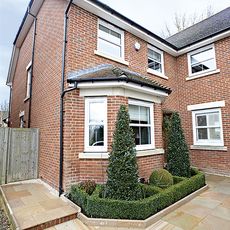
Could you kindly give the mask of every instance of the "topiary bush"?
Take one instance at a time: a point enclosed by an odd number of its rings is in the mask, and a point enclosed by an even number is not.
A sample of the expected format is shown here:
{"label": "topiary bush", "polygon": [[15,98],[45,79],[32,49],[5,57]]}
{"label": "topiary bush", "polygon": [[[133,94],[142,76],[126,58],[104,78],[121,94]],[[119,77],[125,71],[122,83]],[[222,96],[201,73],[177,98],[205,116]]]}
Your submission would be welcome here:
{"label": "topiary bush", "polygon": [[81,182],[79,186],[81,186],[79,187],[87,193],[87,194],[91,195],[94,191],[96,187],[96,185],[95,181],[91,180],[89,180]]}
{"label": "topiary bush", "polygon": [[136,200],[141,199],[142,195],[141,193],[141,189],[138,182],[138,167],[137,163],[136,154],[133,131],[129,125],[130,121],[128,111],[126,105],[121,105],[118,112],[116,126],[115,131],[113,137],[112,150],[109,156],[109,164],[107,169],[108,179],[104,191],[105,192],[104,197],[119,200]]}
{"label": "topiary bush", "polygon": [[175,176],[186,177],[190,177],[190,166],[189,151],[185,138],[181,124],[181,120],[179,114],[175,111],[172,115],[171,120],[171,124],[168,136],[168,146],[167,151],[168,149],[167,160],[167,168],[170,173]]}
{"label": "topiary bush", "polygon": [[153,171],[149,179],[150,184],[161,188],[167,188],[171,186],[172,184],[173,186],[173,177],[167,170],[163,169],[161,169]]}

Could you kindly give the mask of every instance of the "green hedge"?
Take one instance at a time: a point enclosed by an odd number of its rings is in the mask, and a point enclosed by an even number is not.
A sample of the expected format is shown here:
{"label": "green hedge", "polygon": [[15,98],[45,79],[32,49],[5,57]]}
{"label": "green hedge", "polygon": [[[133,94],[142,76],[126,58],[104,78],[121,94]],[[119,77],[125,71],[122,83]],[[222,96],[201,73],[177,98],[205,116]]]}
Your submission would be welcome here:
{"label": "green hedge", "polygon": [[121,219],[138,219],[143,220],[163,209],[167,207],[191,193],[204,186],[205,184],[205,177],[203,173],[197,171],[193,171],[196,175],[189,178],[184,178],[174,177],[174,179],[177,183],[168,188],[163,190],[158,188],[149,186],[147,193],[150,194],[155,194],[144,199],[135,201],[125,201],[108,199],[104,198],[100,198],[99,194],[100,194],[101,187],[97,187],[94,192],[91,196],[80,190],[79,187],[75,186],[72,187],[70,195],[70,199],[77,204],[82,207],[83,212],[90,217],[100,218]]}

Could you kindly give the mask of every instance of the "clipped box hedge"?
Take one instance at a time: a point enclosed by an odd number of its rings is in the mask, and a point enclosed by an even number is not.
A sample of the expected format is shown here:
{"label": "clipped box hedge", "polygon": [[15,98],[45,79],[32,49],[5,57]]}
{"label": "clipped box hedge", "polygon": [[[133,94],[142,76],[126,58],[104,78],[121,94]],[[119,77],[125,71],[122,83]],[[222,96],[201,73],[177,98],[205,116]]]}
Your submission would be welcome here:
{"label": "clipped box hedge", "polygon": [[122,219],[134,219],[143,220],[165,208],[188,195],[193,192],[197,190],[205,185],[205,177],[203,173],[193,169],[193,176],[189,178],[174,177],[174,184],[170,187],[163,190],[158,189],[154,188],[154,195],[140,200],[134,201],[112,200],[113,199],[100,198],[99,194],[101,189],[100,185],[97,187],[91,196],[90,196],[79,188],[78,186],[72,186],[70,194],[70,199],[81,207],[83,212],[89,217],[99,218]]}

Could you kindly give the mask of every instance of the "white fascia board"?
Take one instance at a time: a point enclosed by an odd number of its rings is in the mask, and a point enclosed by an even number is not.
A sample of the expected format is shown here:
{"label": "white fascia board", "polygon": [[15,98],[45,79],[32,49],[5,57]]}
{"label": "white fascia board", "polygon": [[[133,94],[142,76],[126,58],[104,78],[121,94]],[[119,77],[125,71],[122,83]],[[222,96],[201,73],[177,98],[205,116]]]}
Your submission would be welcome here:
{"label": "white fascia board", "polygon": [[198,104],[192,105],[188,105],[187,108],[188,111],[200,110],[204,109],[215,108],[225,107],[225,101],[215,101],[217,102],[213,102]]}
{"label": "white fascia board", "polygon": [[169,95],[162,90],[162,91],[157,89],[155,90],[149,87],[141,86],[140,86],[137,84],[124,82],[112,81],[106,81],[104,82],[82,82],[78,83],[78,88],[82,89],[93,88],[107,88],[112,87],[129,89],[135,91],[139,92],[156,96],[161,97],[166,97]]}
{"label": "white fascia board", "polygon": [[180,56],[181,55],[197,49],[204,46],[211,44],[219,40],[230,36],[230,30],[227,31],[212,37],[204,40],[193,45],[187,47],[183,49],[178,51],[176,56]]}

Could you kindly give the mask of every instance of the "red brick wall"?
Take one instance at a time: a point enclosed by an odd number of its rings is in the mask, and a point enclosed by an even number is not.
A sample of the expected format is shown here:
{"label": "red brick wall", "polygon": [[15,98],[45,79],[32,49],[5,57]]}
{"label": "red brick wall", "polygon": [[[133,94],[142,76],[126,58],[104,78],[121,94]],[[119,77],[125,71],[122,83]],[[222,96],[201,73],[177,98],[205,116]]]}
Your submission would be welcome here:
{"label": "red brick wall", "polygon": [[[38,127],[40,130],[40,145],[39,168],[39,176],[56,188],[58,187],[59,165],[59,111],[60,95],[61,73],[63,30],[63,21],[64,11],[67,2],[64,0],[46,0],[41,8],[37,18],[37,32],[35,49],[34,70],[32,98],[31,123],[31,127]],[[26,67],[31,60],[32,54],[33,26],[32,26],[21,47],[13,83],[12,100],[11,127],[19,127],[19,111],[25,110],[26,125],[28,120],[28,102],[23,102],[26,94]]]}
{"label": "red brick wall", "polygon": [[186,77],[188,77],[188,73],[187,54],[181,56],[177,59],[178,77],[178,85],[179,91],[178,95],[179,101],[179,110],[182,118],[182,122],[187,141],[189,146],[193,144],[192,121],[192,112],[187,110],[187,105],[197,104],[225,100],[225,107],[221,108],[224,136],[224,144],[228,149],[228,151],[217,151],[191,150],[191,160],[193,165],[205,170],[206,171],[214,173],[226,174],[230,175],[230,134],[230,125],[229,121],[230,115],[230,105],[229,101],[230,95],[230,83],[229,79],[230,73],[230,50],[229,52],[230,37],[215,42],[215,49],[217,64],[217,69],[220,69],[220,73],[192,80],[186,81]]}

